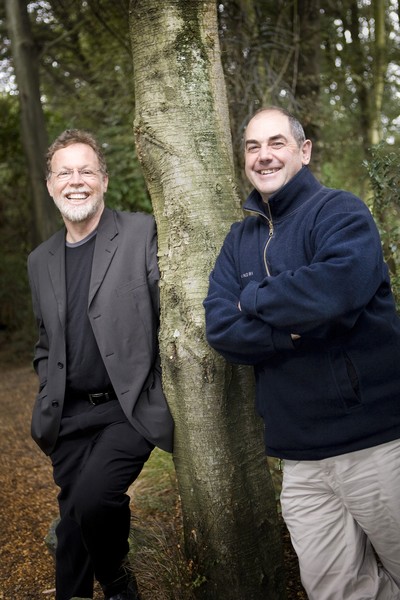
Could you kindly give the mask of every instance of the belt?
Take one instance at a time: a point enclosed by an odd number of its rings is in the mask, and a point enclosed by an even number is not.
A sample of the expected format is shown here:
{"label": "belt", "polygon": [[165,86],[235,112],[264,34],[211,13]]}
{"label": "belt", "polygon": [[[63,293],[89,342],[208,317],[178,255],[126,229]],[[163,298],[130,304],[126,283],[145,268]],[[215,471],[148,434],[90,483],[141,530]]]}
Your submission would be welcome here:
{"label": "belt", "polygon": [[117,397],[113,389],[105,392],[92,393],[87,393],[89,403],[93,405],[97,405],[105,403],[109,401],[117,399]]}

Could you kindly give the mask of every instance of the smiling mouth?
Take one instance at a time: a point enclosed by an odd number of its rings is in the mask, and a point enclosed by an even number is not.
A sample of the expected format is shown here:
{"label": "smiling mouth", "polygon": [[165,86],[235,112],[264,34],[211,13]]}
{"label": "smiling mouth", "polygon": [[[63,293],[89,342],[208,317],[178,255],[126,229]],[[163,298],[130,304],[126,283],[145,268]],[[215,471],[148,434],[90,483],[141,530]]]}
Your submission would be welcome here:
{"label": "smiling mouth", "polygon": [[274,168],[276,169],[265,169],[258,171],[259,174],[264,175],[268,175],[273,174],[279,171],[280,169],[278,168]]}
{"label": "smiling mouth", "polygon": [[84,200],[88,198],[89,194],[84,192],[76,192],[74,193],[66,194],[66,198],[69,200]]}

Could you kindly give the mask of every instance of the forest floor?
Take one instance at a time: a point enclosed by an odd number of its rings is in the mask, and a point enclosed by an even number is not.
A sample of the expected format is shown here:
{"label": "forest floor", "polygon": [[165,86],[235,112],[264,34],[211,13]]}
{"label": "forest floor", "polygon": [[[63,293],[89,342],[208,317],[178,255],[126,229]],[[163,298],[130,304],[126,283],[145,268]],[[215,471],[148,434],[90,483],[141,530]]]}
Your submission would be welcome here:
{"label": "forest floor", "polygon": [[[37,386],[36,376],[30,366],[0,365],[0,379],[2,383],[0,390],[0,524],[1,531],[0,558],[0,600],[54,600],[54,561],[44,541],[51,523],[57,516],[57,488],[53,482],[50,462],[30,438],[30,420],[33,400]],[[282,522],[282,534],[286,564],[288,600],[305,600],[306,596],[299,580],[297,560],[290,543],[289,537]],[[161,520],[180,520],[176,488],[168,485],[167,477],[159,494],[163,501],[174,506],[175,517],[171,517],[171,510],[161,511]],[[151,580],[146,583],[137,570],[138,580],[145,600],[156,600],[188,598],[187,593],[162,594],[159,589],[151,590]],[[160,511],[153,507],[147,508],[142,504],[135,513],[139,511],[141,524],[147,517],[151,520],[160,518]],[[168,532],[176,532],[176,526],[168,527],[167,523],[162,535],[168,537]],[[97,592],[94,599],[101,600],[103,596]]]}

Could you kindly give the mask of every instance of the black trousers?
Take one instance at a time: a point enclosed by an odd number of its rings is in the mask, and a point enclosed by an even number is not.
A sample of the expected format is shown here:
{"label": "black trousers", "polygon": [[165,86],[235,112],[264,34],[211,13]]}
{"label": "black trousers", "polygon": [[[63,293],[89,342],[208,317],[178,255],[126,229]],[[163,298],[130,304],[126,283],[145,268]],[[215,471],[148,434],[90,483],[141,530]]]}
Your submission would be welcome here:
{"label": "black trousers", "polygon": [[55,482],[60,488],[58,499],[61,518],[56,530],[57,538],[56,561],[56,600],[69,600],[74,597],[93,597],[94,576],[109,596],[121,591],[113,583],[121,572],[121,565],[129,549],[130,514],[128,488],[139,475],[154,446],[139,434],[127,420],[117,400],[113,400],[94,407],[85,399],[67,403],[64,409],[59,439],[51,457]]}

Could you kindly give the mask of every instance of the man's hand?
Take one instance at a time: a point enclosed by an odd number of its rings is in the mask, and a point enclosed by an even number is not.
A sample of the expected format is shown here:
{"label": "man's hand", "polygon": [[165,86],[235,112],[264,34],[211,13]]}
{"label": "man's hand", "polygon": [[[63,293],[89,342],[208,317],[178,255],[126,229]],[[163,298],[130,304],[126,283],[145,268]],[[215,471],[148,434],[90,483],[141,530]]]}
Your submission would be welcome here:
{"label": "man's hand", "polygon": [[[291,334],[291,337],[293,341],[300,339],[301,336],[298,334]],[[238,306],[239,311],[241,311],[241,307],[240,302],[239,300],[237,307]]]}

